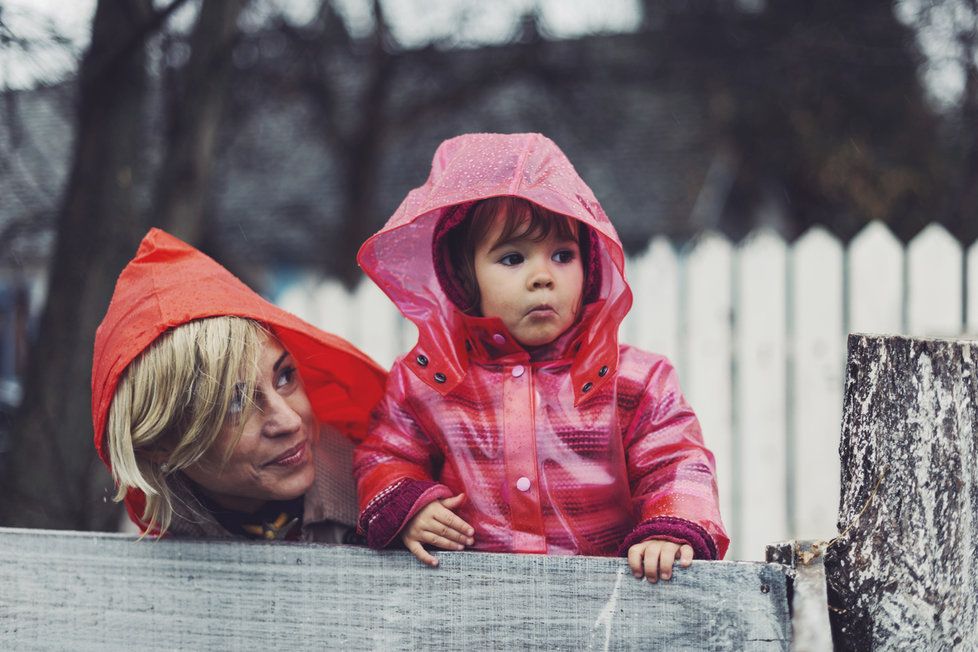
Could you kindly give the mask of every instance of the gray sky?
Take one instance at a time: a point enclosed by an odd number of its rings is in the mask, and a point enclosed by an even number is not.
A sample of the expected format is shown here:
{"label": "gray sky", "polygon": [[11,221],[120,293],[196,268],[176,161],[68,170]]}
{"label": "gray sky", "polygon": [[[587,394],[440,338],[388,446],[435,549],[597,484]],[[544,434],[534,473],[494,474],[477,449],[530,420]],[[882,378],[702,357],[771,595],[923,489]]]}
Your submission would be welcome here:
{"label": "gray sky", "polygon": [[[542,27],[546,33],[555,37],[571,37],[585,33],[627,31],[636,27],[641,15],[638,0],[499,0],[489,3],[472,0],[385,0],[384,7],[395,36],[405,47],[419,47],[434,40],[464,45],[497,42],[512,35],[520,15],[536,6],[540,12]],[[35,47],[30,52],[0,51],[0,85],[18,88],[31,85],[34,81],[59,79],[77,66],[76,57],[87,44],[96,0],[0,0],[3,21],[16,36],[43,42],[53,33],[60,33],[70,40],[72,47],[67,53],[61,46]],[[253,3],[252,14],[255,19],[281,8],[298,21],[309,19],[318,4],[318,0],[258,0]],[[365,0],[336,0],[354,34],[368,31],[371,23],[370,3]],[[176,26],[188,25],[192,19],[195,3],[188,3],[187,7],[171,19]]]}
{"label": "gray sky", "polygon": [[[464,45],[497,42],[508,38],[516,27],[518,17],[534,7],[538,8],[544,32],[558,38],[575,36],[586,33],[627,31],[637,26],[641,13],[638,0],[496,0],[491,3],[472,0],[385,0],[384,5],[395,36],[407,47],[417,47],[433,41]],[[14,35],[43,43],[28,52],[8,48],[0,51],[0,87],[26,87],[38,80],[56,80],[69,73],[77,64],[76,58],[87,45],[91,20],[96,0],[0,0],[3,20]],[[964,74],[959,62],[960,52],[952,35],[963,26],[978,29],[973,15],[954,2],[945,2],[931,24],[919,32],[919,42],[930,63],[923,73],[930,93],[938,105],[950,105],[958,100],[964,87]],[[299,22],[310,17],[319,0],[254,0],[251,13],[255,20],[277,9],[283,9]],[[336,0],[354,34],[366,32],[370,27],[371,15],[368,0]],[[924,0],[899,0],[897,15],[907,23],[914,22]],[[188,7],[172,19],[176,25],[190,25],[196,3],[188,3]],[[69,38],[71,49],[49,43],[52,32]]]}

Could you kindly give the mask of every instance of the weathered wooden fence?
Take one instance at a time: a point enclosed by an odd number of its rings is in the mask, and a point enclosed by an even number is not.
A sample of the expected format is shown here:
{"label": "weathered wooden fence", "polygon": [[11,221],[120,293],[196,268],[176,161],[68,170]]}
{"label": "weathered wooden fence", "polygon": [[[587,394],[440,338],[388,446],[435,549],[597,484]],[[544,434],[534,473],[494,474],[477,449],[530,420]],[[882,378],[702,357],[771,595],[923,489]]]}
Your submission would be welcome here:
{"label": "weathered wooden fence", "polygon": [[[768,542],[793,538],[814,540],[834,531],[839,490],[838,450],[846,332],[899,333],[917,336],[955,336],[978,333],[978,242],[965,249],[940,226],[931,225],[905,247],[882,224],[872,223],[846,246],[824,229],[815,228],[790,245],[770,231],[757,232],[737,245],[708,232],[680,250],[662,238],[654,240],[646,252],[629,260],[626,270],[635,294],[635,306],[622,328],[622,340],[669,355],[677,363],[684,389],[701,418],[707,441],[717,455],[723,514],[733,538],[730,559],[760,559]],[[413,345],[416,333],[372,283],[364,282],[352,293],[313,274],[293,271],[272,273],[271,298],[316,324],[344,335],[386,365]],[[5,320],[0,337],[0,389],[4,389],[12,359],[11,320]],[[31,313],[36,313],[44,299],[43,275],[36,271],[24,285]],[[11,294],[0,312],[10,315]],[[12,280],[0,274],[0,286]]]}
{"label": "weathered wooden fence", "polygon": [[[839,492],[838,450],[846,334],[851,331],[936,336],[978,333],[978,242],[966,250],[940,225],[930,225],[905,247],[880,223],[871,224],[846,246],[823,229],[814,228],[789,246],[775,232],[759,231],[736,246],[717,234],[705,233],[678,252],[666,239],[655,239],[646,252],[628,261],[626,270],[636,301],[622,329],[622,340],[669,355],[677,365],[684,388],[703,424],[706,440],[716,454],[723,512],[733,539],[731,559],[762,559],[767,542],[789,539],[818,539],[834,531]],[[291,274],[278,282],[272,299],[314,323],[348,337],[385,365],[412,346],[416,338],[413,326],[401,318],[387,298],[369,282],[361,283],[353,294],[312,274]]]}
{"label": "weathered wooden fence", "polygon": [[405,552],[374,552],[363,548],[280,543],[134,540],[126,535],[0,529],[0,649],[111,650],[151,649],[320,650],[612,650],[788,650],[791,635],[786,567],[774,563],[695,562],[691,568],[677,570],[671,581],[654,584],[632,578],[624,559],[442,552],[439,569],[425,568]]}

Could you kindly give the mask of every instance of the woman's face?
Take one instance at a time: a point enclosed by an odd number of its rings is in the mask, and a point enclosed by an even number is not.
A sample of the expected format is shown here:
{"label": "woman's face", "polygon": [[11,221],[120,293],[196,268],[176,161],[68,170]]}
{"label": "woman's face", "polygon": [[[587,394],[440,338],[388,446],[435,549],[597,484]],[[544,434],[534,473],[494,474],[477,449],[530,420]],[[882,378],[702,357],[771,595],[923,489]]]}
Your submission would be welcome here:
{"label": "woman's face", "polygon": [[[267,501],[292,499],[304,494],[313,483],[315,471],[311,455],[311,446],[318,435],[318,425],[291,356],[276,339],[268,336],[263,343],[254,400],[256,404],[235,443],[235,435],[240,425],[230,418],[213,445],[198,463],[185,469],[185,473],[222,507],[243,512],[254,512]],[[241,410],[245,397],[236,397],[232,412]]]}

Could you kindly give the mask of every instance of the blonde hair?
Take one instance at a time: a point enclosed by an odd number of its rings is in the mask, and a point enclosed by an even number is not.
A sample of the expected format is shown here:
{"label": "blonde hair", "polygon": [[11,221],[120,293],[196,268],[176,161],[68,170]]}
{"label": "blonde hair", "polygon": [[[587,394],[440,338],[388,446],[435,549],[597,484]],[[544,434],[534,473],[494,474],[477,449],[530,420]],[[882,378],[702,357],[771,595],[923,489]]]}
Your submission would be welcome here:
{"label": "blonde hair", "polygon": [[108,415],[106,435],[113,477],[117,483],[116,502],[123,500],[128,490],[135,487],[146,495],[146,508],[141,516],[149,531],[166,532],[173,519],[175,498],[166,476],[196,463],[210,449],[225,426],[238,425],[237,438],[254,407],[248,399],[253,396],[258,374],[258,362],[263,342],[270,335],[263,326],[252,320],[227,315],[188,322],[166,332],[129,364],[120,378]]}

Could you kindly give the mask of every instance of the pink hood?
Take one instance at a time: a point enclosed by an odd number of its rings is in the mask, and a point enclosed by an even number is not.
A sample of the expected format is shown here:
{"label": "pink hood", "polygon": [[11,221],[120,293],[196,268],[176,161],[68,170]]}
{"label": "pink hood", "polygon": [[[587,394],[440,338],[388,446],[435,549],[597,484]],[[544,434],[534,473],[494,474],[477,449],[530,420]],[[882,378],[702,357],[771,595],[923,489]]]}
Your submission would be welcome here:
{"label": "pink hood", "polygon": [[618,370],[618,326],[631,305],[632,296],[624,276],[624,255],[617,233],[592,193],[560,149],[551,140],[539,134],[467,134],[443,142],[435,153],[429,178],[422,186],[411,191],[382,230],[363,243],[358,255],[358,263],[379,287],[392,299],[402,313],[419,328],[419,341],[410,356],[424,355],[433,362],[430,366],[413,369],[421,380],[444,395],[453,390],[468,372],[468,358],[465,345],[472,319],[464,316],[447,296],[438,279],[432,252],[436,227],[452,206],[497,196],[511,196],[525,199],[549,210],[582,222],[597,235],[597,261],[601,271],[596,301],[587,312],[592,315],[583,344],[570,369],[575,388],[575,405],[587,394],[581,388],[596,389],[615,377],[615,373],[598,374],[600,368],[610,362],[611,372]]}

